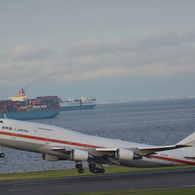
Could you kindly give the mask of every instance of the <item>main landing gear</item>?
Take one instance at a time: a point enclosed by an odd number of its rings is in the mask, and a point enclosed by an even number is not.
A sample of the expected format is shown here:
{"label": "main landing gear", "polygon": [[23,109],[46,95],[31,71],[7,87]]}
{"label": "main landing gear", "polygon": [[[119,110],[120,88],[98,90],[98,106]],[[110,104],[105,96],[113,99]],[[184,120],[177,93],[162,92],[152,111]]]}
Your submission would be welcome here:
{"label": "main landing gear", "polygon": [[96,163],[92,164],[94,163],[90,164],[89,165],[89,170],[93,173],[105,173],[105,170],[102,165],[100,165]]}
{"label": "main landing gear", "polygon": [[77,166],[75,166],[78,170],[79,173],[84,173],[84,168],[83,170],[82,162],[79,163],[75,165]]}
{"label": "main landing gear", "polygon": [[[105,173],[105,170],[102,165],[95,163],[91,163],[90,162],[89,167],[90,172],[94,173],[98,173],[96,174],[101,173]],[[80,162],[75,165],[75,166],[78,170],[79,173],[84,173],[84,168],[83,170],[82,162]]]}

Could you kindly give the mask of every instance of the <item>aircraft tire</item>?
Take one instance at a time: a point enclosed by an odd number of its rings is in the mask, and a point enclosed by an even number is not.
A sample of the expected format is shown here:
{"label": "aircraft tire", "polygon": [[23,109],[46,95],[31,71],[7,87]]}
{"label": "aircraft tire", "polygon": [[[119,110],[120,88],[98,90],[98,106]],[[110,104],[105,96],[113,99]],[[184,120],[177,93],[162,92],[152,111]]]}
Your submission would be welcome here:
{"label": "aircraft tire", "polygon": [[0,158],[4,158],[5,156],[5,154],[4,153],[0,153]]}
{"label": "aircraft tire", "polygon": [[95,168],[93,172],[93,173],[97,173],[98,175],[99,171],[100,173],[99,168]]}
{"label": "aircraft tire", "polygon": [[105,173],[105,169],[99,169],[100,174],[101,173]]}
{"label": "aircraft tire", "polygon": [[78,169],[79,174],[80,173],[84,173],[84,169],[80,168],[82,169]]}

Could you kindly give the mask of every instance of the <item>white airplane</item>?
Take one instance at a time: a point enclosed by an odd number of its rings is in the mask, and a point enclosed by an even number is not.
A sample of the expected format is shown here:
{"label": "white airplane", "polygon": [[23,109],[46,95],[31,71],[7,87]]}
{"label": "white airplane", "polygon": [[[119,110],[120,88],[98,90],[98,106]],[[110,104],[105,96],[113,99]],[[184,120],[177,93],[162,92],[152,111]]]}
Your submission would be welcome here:
{"label": "white airplane", "polygon": [[73,131],[58,127],[35,123],[8,119],[0,119],[0,157],[4,158],[3,146],[26,151],[41,153],[44,160],[52,161],[65,160],[71,160],[76,162],[76,167],[79,173],[83,173],[82,161],[87,161],[89,164],[89,168],[92,173],[104,173],[105,171],[102,165],[104,164],[113,165],[118,165],[132,167],[157,167],[172,166],[191,165],[195,165],[195,132],[175,145],[165,146],[154,146],[130,142],[87,135]]}

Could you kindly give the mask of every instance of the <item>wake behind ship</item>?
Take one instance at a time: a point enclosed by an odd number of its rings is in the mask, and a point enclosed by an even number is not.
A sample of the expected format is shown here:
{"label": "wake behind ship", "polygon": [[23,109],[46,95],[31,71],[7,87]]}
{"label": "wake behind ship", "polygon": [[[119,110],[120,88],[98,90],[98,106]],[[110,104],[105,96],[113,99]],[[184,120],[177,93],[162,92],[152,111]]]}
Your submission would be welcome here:
{"label": "wake behind ship", "polygon": [[17,91],[17,95],[13,96],[14,97],[9,97],[9,100],[4,100],[0,101],[0,118],[18,119],[21,120],[39,119],[48,118],[52,118],[58,115],[59,113],[59,100],[58,96],[42,96],[38,97],[35,99],[28,99],[28,95],[27,97],[23,89]]}

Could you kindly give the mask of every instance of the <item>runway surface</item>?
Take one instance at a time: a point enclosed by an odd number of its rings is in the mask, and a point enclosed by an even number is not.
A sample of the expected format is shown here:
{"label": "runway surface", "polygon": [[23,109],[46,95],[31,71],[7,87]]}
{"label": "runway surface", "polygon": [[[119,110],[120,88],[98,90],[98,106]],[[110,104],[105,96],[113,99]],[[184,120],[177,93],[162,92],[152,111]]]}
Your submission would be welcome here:
{"label": "runway surface", "polygon": [[32,180],[24,181],[4,182],[0,182],[0,194],[3,195],[36,195],[34,194],[48,195],[72,193],[91,192],[109,191],[126,190],[152,189],[180,187],[195,186],[195,168],[190,168],[186,169],[167,170],[159,171],[152,171],[129,173],[107,174],[103,174],[84,176],[73,177],[57,178],[48,179]]}

